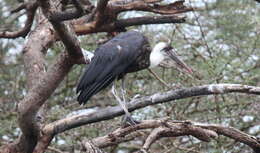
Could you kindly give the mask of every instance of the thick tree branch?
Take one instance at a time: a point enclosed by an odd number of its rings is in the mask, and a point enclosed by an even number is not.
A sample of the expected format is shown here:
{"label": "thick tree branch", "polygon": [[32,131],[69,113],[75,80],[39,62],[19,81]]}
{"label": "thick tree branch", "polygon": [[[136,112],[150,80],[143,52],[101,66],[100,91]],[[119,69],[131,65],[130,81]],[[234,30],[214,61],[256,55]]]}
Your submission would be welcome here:
{"label": "thick tree branch", "polygon": [[137,17],[133,18],[125,19],[118,20],[114,22],[102,25],[103,26],[98,27],[94,26],[96,25],[95,22],[93,22],[81,25],[73,25],[76,33],[79,35],[101,32],[108,32],[117,31],[121,29],[125,29],[127,27],[139,25],[155,24],[174,23],[181,23],[185,22],[185,18],[184,17],[170,16],[156,16],[147,17],[149,16],[145,17]]}
{"label": "thick tree branch", "polygon": [[[84,24],[81,22],[76,22],[82,24],[74,24],[75,32],[80,35],[99,32],[107,32],[120,31],[124,31],[124,28],[131,26],[138,25],[152,24],[169,23],[180,23],[184,22],[184,17],[178,17],[173,15],[177,14],[187,12],[192,10],[192,8],[188,8],[182,4],[185,1],[178,1],[174,3],[165,5],[160,5],[156,4],[152,5],[150,4],[158,2],[158,0],[144,0],[146,1],[140,0],[127,2],[119,0],[120,1],[109,1],[107,5],[107,0],[100,0],[96,10],[101,10],[96,13],[96,17],[94,21]],[[168,14],[168,16],[157,16],[145,17],[147,16],[142,17],[125,19],[118,20],[117,17],[120,12],[127,11],[132,11],[132,10],[153,12],[157,14]],[[103,18],[102,22],[98,21]]]}
{"label": "thick tree branch", "polygon": [[[164,137],[174,137],[190,135],[195,137],[202,141],[209,142],[212,138],[214,139],[218,137],[218,135],[223,135],[242,143],[246,144],[254,150],[260,149],[260,141],[256,138],[234,128],[220,125],[212,124],[205,124],[188,121],[175,121],[164,119],[158,120],[147,120],[143,121],[139,124],[136,125],[118,129],[104,136],[92,139],[91,141],[95,146],[99,148],[103,148],[121,143],[127,141],[124,138],[134,133],[141,132],[141,131],[150,129],[150,131],[142,148],[143,151],[148,151],[151,145],[156,141]],[[88,147],[89,141],[83,143],[86,148]],[[140,133],[134,136],[141,137]]]}
{"label": "thick tree branch", "polygon": [[[83,56],[79,42],[72,27],[68,24],[62,23],[53,19],[53,17],[52,17],[54,13],[52,6],[51,4],[50,6],[50,1],[41,0],[39,1],[41,6],[41,7],[43,10],[44,14],[49,20],[53,26],[58,35],[60,39],[63,43],[67,50],[70,56],[72,56],[76,59],[81,57]],[[58,7],[57,9],[59,10]]]}
{"label": "thick tree branch", "polygon": [[219,134],[219,135],[223,135],[228,137],[245,144],[251,147],[257,153],[259,153],[256,150],[260,151],[260,139],[242,132],[237,129],[236,129],[232,127],[227,127],[219,125],[209,124],[211,125],[205,124],[203,124],[195,123],[195,125],[199,126],[206,129],[212,130]]}
{"label": "thick tree branch", "polygon": [[127,4],[121,2],[121,6],[120,4],[120,0],[119,2],[115,1],[115,2],[112,1],[110,5],[111,9],[115,10],[116,13],[135,10],[138,11],[142,11],[151,12],[159,14],[169,14],[173,15],[174,14],[178,14],[194,10],[191,8],[189,8],[184,5],[184,0],[177,1],[173,3],[162,5],[157,4],[158,1],[151,1],[135,0],[137,1],[132,1],[127,3]]}
{"label": "thick tree branch", "polygon": [[39,110],[44,103],[49,97],[57,87],[73,66],[73,62],[66,52],[62,52],[64,53],[61,53],[56,62],[49,68],[47,72],[42,75],[39,79],[37,84],[32,87],[32,88],[26,96],[19,104],[18,109],[19,107],[19,123],[22,130],[24,134],[30,136],[29,138],[30,138],[36,134],[38,138],[38,132],[36,131],[39,127],[37,129],[37,122],[36,115]]}
{"label": "thick tree branch", "polygon": [[[31,34],[28,39],[28,40],[23,49],[23,57],[25,68],[26,75],[27,79],[26,85],[29,92],[31,91],[34,85],[38,83],[40,77],[44,74],[45,66],[45,62],[44,57],[48,48],[48,46],[54,42],[54,36],[49,24],[46,23],[46,20],[43,20],[36,28]],[[19,104],[18,108],[19,114],[19,119],[18,119],[20,127],[23,133],[21,137],[18,141],[18,145],[16,146],[22,146],[24,147],[22,149],[26,152],[30,152],[33,148],[37,142],[37,138],[40,130],[39,129],[39,124],[36,120],[36,113],[38,112],[28,112],[27,113],[25,109],[21,110],[22,107],[26,108],[30,107],[27,102],[28,101],[21,101]],[[27,114],[26,118],[20,114]],[[19,145],[19,144],[23,144],[24,145]]]}
{"label": "thick tree branch", "polygon": [[96,8],[96,26],[98,26],[103,23],[104,23],[105,19],[104,21],[105,15],[105,11],[109,0],[99,0]]}
{"label": "thick tree branch", "polygon": [[185,17],[181,17],[175,16],[171,15],[173,16],[150,16],[138,17],[126,19],[118,20],[114,23],[116,28],[123,28],[131,26],[139,25],[156,24],[174,23],[181,23],[185,22]]}
{"label": "thick tree branch", "polygon": [[[134,100],[128,104],[129,111],[133,111],[147,106],[152,105],[169,102],[174,100],[186,98],[190,97],[207,95],[218,94],[223,94],[235,92],[260,95],[260,87],[250,86],[238,84],[213,84],[211,85],[207,85],[188,88],[179,89],[175,90],[171,90],[167,92],[161,93],[157,93],[153,95],[140,98]],[[62,119],[46,125],[43,129],[43,133],[57,134],[76,127],[83,125],[97,122],[114,118],[115,117],[124,114],[122,108],[118,106],[113,107],[101,109],[96,112],[89,114],[85,114],[77,115]]]}

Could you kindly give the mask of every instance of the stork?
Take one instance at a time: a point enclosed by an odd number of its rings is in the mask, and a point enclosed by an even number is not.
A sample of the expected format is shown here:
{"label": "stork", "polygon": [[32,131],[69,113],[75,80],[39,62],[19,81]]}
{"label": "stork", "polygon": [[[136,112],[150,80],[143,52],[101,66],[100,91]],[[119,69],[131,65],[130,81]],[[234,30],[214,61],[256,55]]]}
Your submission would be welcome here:
{"label": "stork", "polygon": [[124,83],[124,76],[128,73],[139,71],[148,68],[159,66],[163,61],[171,59],[176,63],[178,67],[184,69],[187,73],[192,73],[192,69],[185,64],[182,60],[178,58],[176,53],[171,46],[164,42],[161,42],[155,45],[155,47],[151,50],[148,40],[144,35],[139,32],[135,31],[131,31],[123,33],[116,36],[95,50],[94,55],[89,65],[85,71],[78,84],[76,92],[79,93],[77,100],[81,104],[85,104],[91,97],[107,87],[111,84],[117,79],[122,79],[122,86],[121,91],[123,98],[123,100],[120,99],[117,93],[113,84],[112,88],[112,92],[123,109],[126,115],[126,120],[135,123],[131,116],[126,106],[126,103],[124,95],[125,94]]}

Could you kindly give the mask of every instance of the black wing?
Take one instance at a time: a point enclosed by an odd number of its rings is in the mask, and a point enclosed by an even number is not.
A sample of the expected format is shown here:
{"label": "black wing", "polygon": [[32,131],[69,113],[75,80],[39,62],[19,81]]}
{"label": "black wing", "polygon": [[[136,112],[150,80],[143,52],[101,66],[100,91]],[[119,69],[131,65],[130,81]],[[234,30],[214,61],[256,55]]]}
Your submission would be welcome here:
{"label": "black wing", "polygon": [[77,89],[77,93],[80,93],[77,100],[80,104],[85,103],[94,95],[111,84],[119,75],[124,73],[128,66],[132,64],[141,52],[140,51],[147,42],[146,38],[140,33],[133,31],[120,34],[101,46],[95,51],[94,56],[90,64],[83,75],[78,85]]}

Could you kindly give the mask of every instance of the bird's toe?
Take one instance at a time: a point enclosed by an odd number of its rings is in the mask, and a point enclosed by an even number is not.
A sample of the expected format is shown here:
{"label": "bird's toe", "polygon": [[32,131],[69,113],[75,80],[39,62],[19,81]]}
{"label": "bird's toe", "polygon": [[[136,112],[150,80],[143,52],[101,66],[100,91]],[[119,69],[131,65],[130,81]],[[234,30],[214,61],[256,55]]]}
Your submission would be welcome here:
{"label": "bird's toe", "polygon": [[131,116],[129,115],[125,115],[124,117],[123,115],[122,122],[122,127],[134,126],[140,123],[140,122],[136,120]]}

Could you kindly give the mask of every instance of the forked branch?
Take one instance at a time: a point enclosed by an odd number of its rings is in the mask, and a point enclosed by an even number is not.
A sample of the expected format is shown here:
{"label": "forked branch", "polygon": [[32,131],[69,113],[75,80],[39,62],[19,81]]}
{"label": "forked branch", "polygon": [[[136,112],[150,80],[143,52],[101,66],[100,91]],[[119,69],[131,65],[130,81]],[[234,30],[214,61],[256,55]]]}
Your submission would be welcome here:
{"label": "forked branch", "polygon": [[[260,149],[260,140],[254,137],[232,127],[228,127],[220,125],[212,124],[205,124],[188,121],[175,121],[167,119],[159,119],[157,120],[147,120],[143,121],[139,124],[132,126],[117,129],[114,131],[104,136],[92,139],[91,141],[87,141],[83,143],[86,150],[89,146],[90,142],[94,145],[99,148],[103,148],[115,145],[123,142],[133,140],[131,139],[126,139],[133,134],[135,135],[135,138],[143,136],[140,133],[148,133],[148,135],[144,136],[146,139],[143,145],[143,147],[139,149],[143,151],[148,151],[151,145],[156,141],[162,138],[167,137],[173,137],[186,136],[188,135],[193,136],[202,141],[208,142],[212,139],[216,139],[219,135],[223,135],[242,143],[246,144],[254,150]],[[139,132],[140,135],[134,134]],[[149,132],[146,131],[149,130]]]}
{"label": "forked branch", "polygon": [[29,2],[21,4],[15,9],[10,12],[13,13],[14,13],[24,9],[26,10],[26,14],[27,18],[24,27],[16,31],[0,31],[0,38],[9,38],[9,39],[13,38],[22,37],[26,37],[29,32],[30,32],[33,22],[36,10],[37,10],[38,5],[36,1],[32,1],[31,3],[29,0]]}
{"label": "forked branch", "polygon": [[[196,96],[200,96],[217,94],[221,94],[234,93],[232,92],[260,95],[260,87],[243,85],[239,84],[212,84],[210,85],[198,86],[189,88],[185,88],[174,90],[170,90],[166,92],[153,94],[154,95],[147,96],[140,98],[134,100],[129,103],[128,106],[129,111],[132,111],[152,105],[169,102],[179,102],[175,100],[187,98]],[[76,115],[62,119],[46,125],[43,129],[43,132],[46,133],[57,134],[73,128],[75,128],[83,125],[111,119],[117,116],[123,115],[124,113],[123,109],[119,106],[114,106],[116,107],[111,107],[97,110],[97,111],[90,114],[84,114]]]}

